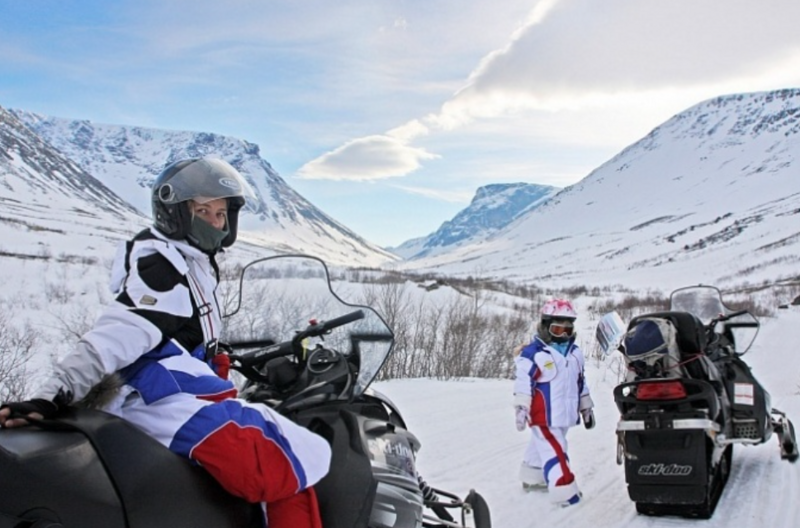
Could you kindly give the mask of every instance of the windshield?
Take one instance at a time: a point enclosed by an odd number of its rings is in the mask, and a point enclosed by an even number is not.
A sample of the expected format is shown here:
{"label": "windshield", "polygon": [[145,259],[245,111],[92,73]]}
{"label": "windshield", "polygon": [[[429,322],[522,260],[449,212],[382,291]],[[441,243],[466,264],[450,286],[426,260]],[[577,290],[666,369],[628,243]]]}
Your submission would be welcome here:
{"label": "windshield", "polygon": [[[363,393],[376,376],[391,352],[393,344],[393,334],[379,314],[370,307],[347,303],[334,293],[328,268],[320,259],[306,255],[282,255],[257,260],[246,265],[234,283],[233,294],[227,299],[222,341],[233,342],[273,340],[277,343],[291,340],[297,331],[304,329],[313,321],[322,322],[334,319],[359,309],[363,310],[364,318],[336,328],[329,333],[306,344],[309,349],[317,342],[346,355],[359,354],[355,363],[360,366],[354,388],[354,396]],[[352,336],[359,336],[359,346],[353,351]],[[363,339],[364,336],[380,336],[380,339]]]}
{"label": "windshield", "polygon": [[693,286],[679,289],[673,292],[670,299],[670,310],[688,312],[697,316],[704,324],[708,324],[711,320],[721,315],[731,313],[724,305],[721,298],[721,293],[717,288],[709,286]]}
{"label": "windshield", "polygon": [[[706,325],[716,318],[738,312],[727,307],[722,300],[722,295],[718,287],[698,285],[675,290],[670,296],[670,311],[677,311],[688,312],[695,315]],[[757,318],[749,312],[744,312],[718,324],[715,331],[726,335],[733,344],[737,354],[744,354],[754,342],[759,326]]]}

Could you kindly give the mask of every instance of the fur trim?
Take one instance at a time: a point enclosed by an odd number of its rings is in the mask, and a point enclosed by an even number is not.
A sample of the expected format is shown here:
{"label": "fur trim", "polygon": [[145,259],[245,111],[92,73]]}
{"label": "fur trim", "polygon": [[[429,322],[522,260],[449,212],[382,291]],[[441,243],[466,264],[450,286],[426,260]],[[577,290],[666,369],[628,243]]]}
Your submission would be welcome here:
{"label": "fur trim", "polygon": [[87,409],[102,409],[112,402],[119,393],[125,383],[122,377],[117,373],[113,373],[102,378],[100,382],[93,386],[87,395],[79,401],[75,403],[76,407]]}

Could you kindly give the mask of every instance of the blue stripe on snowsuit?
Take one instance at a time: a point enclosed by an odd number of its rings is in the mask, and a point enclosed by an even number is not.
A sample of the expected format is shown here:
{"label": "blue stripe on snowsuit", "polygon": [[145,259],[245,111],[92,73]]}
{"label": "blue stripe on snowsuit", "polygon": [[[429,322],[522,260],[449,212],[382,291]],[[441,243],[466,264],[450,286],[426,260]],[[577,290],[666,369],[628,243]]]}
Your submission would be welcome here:
{"label": "blue stripe on snowsuit", "polygon": [[[558,456],[555,456],[545,462],[543,469],[544,474],[546,483],[549,485],[549,474],[551,469],[555,466],[560,465],[560,462]],[[564,452],[564,456],[568,464],[569,463],[569,459],[568,455]]]}
{"label": "blue stripe on snowsuit", "polygon": [[184,350],[172,341],[168,341],[161,346],[142,356],[135,362],[120,372],[128,385],[132,386],[138,392],[145,403],[149,405],[166,397],[180,393],[185,393],[197,396],[209,396],[216,395],[231,391],[235,388],[231,381],[224,380],[213,374],[197,376],[183,372],[171,370],[158,362],[162,359],[183,354]]}
{"label": "blue stripe on snowsuit", "polygon": [[[549,424],[550,422],[550,418],[552,415],[551,401],[550,388],[550,383],[535,384],[535,381],[532,385],[532,391],[541,393],[543,400],[545,403],[546,423]],[[533,403],[534,407],[536,406],[535,400]]]}
{"label": "blue stripe on snowsuit", "polygon": [[202,408],[177,430],[169,447],[170,450],[189,459],[192,450],[200,444],[206,437],[226,424],[232,422],[241,427],[255,428],[260,430],[266,441],[272,442],[275,446],[279,447],[290,464],[299,484],[299,489],[307,489],[307,479],[304,469],[294,453],[289,442],[281,433],[277,425],[273,422],[266,420],[262,414],[253,408],[243,406],[239,400],[229,399]]}

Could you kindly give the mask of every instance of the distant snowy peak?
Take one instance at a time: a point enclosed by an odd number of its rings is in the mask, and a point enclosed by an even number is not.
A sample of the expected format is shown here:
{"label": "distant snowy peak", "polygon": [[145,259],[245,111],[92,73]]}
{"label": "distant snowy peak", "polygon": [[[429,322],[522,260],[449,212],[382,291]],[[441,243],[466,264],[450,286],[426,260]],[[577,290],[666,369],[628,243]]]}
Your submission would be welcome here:
{"label": "distant snowy peak", "polygon": [[748,139],[769,134],[792,135],[800,132],[800,89],[787,89],[778,91],[721,96],[701,103],[679,114],[659,128],[670,130],[678,138],[694,138],[706,143],[725,138],[737,138]]}
{"label": "distant snowy peak", "polygon": [[249,236],[253,242],[284,252],[308,252],[339,264],[376,265],[396,257],[364,239],[324,213],[290,187],[261,155],[257,144],[213,133],[163,130],[131,126],[97,124],[89,121],[50,117],[14,109],[14,114],[32,130],[141,211],[150,212],[149,189],[154,179],[167,163],[187,157],[210,156],[225,159],[240,171],[257,193],[257,201],[249,204],[240,221],[243,237]]}
{"label": "distant snowy peak", "polygon": [[700,103],[676,115],[652,131],[644,138],[620,152],[609,164],[625,159],[629,161],[636,155],[670,144],[679,143],[691,144],[694,149],[713,151],[750,143],[755,139],[771,141],[777,143],[800,132],[800,89],[787,89],[775,91],[721,96]]}
{"label": "distant snowy peak", "polygon": [[137,214],[134,208],[102,183],[40,138],[28,128],[12,113],[0,107],[0,195],[5,203],[25,201],[27,205],[38,204],[46,208],[58,206],[64,199],[71,200],[73,207],[88,204],[111,215],[126,219]]}
{"label": "distant snowy peak", "polygon": [[511,183],[509,184],[491,184],[479,188],[469,206],[458,213],[452,220],[444,222],[437,231],[425,237],[409,240],[392,251],[405,258],[419,258],[444,251],[453,246],[476,242],[503,228],[525,213],[539,206],[561,189],[552,186],[524,183]]}
{"label": "distant snowy peak", "polygon": [[797,223],[800,216],[800,159],[800,88],[776,91],[722,96],[699,103],[672,117],[572,186],[567,187],[540,206],[527,211],[486,239],[450,246],[446,252],[436,252],[400,265],[405,268],[435,270],[443,274],[472,274],[479,268],[483,274],[528,281],[555,281],[572,284],[631,283],[634,270],[647,270],[652,284],[681,286],[683,281],[714,283],[721,286],[786,278],[779,263],[800,263],[800,236]]}

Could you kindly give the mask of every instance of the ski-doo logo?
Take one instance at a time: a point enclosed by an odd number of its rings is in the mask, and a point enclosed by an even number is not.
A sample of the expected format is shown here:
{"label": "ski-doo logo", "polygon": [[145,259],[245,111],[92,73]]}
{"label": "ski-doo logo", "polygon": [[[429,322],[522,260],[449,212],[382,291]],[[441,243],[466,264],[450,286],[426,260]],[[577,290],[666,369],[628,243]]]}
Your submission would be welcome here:
{"label": "ski-doo logo", "polygon": [[414,453],[406,444],[398,442],[394,442],[378,438],[374,439],[370,439],[369,444],[370,450],[374,453],[381,453],[387,456],[392,456],[404,458],[413,459]]}
{"label": "ski-doo logo", "polygon": [[657,463],[640,466],[637,473],[642,476],[687,476],[691,474],[693,469],[690,465],[667,464]]}

